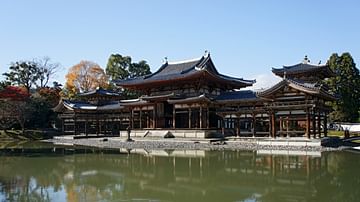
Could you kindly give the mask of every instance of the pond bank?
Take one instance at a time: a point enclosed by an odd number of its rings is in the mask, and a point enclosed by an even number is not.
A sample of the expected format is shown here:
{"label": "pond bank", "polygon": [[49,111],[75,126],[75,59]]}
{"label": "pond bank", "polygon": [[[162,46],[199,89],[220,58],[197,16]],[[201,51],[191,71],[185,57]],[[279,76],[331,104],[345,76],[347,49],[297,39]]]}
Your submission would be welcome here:
{"label": "pond bank", "polygon": [[274,140],[264,139],[251,139],[253,138],[241,139],[224,140],[214,139],[185,139],[175,138],[163,139],[137,138],[130,142],[126,141],[126,138],[115,137],[99,138],[72,139],[72,137],[64,136],[58,136],[53,138],[55,139],[45,140],[55,144],[87,146],[93,147],[119,149],[119,148],[126,149],[147,149],[151,150],[162,149],[176,149],[199,150],[267,150],[300,151],[331,151],[344,149],[343,147],[335,148],[320,146],[320,140],[308,140],[296,139],[292,140],[288,139],[278,139]]}

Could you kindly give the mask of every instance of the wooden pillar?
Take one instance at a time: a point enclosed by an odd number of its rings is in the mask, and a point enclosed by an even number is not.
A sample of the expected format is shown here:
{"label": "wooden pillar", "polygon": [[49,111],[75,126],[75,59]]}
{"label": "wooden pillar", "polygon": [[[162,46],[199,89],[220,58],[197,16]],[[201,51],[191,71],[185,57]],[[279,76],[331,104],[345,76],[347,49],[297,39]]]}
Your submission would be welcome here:
{"label": "wooden pillar", "polygon": [[312,117],[312,126],[313,134],[313,138],[316,138],[316,118],[315,113],[313,110]]}
{"label": "wooden pillar", "polygon": [[64,135],[65,131],[65,119],[62,118],[61,121],[62,119],[62,132]]}
{"label": "wooden pillar", "polygon": [[84,127],[85,131],[84,131],[86,136],[88,136],[87,125],[87,119],[85,119],[85,126]]}
{"label": "wooden pillar", "polygon": [[206,123],[206,128],[209,129],[210,127],[210,114],[209,107],[207,107]]}
{"label": "wooden pillar", "polygon": [[149,117],[149,112],[147,109],[147,113],[145,114],[147,114],[146,119],[146,128],[150,128],[149,125],[150,124]]}
{"label": "wooden pillar", "polygon": [[255,137],[256,135],[256,115],[254,112],[252,115],[252,136]]}
{"label": "wooden pillar", "polygon": [[76,137],[77,133],[77,121],[76,112],[74,115],[74,134]]}
{"label": "wooden pillar", "polygon": [[318,133],[320,139],[321,137],[321,114],[319,110],[318,115],[318,123],[317,121]]}
{"label": "wooden pillar", "polygon": [[268,113],[269,121],[269,138],[272,137],[272,114],[270,113]]}
{"label": "wooden pillar", "polygon": [[155,130],[156,126],[156,106],[157,108],[156,104],[154,104],[153,115],[153,127]]}
{"label": "wooden pillar", "polygon": [[279,126],[280,138],[283,134],[283,119],[284,118],[280,117],[279,122]]}
{"label": "wooden pillar", "polygon": [[309,140],[310,138],[310,114],[308,110],[307,109],[306,116],[306,135]]}
{"label": "wooden pillar", "polygon": [[130,128],[133,129],[134,127],[134,111],[135,110],[131,109],[131,117]]}
{"label": "wooden pillar", "polygon": [[191,124],[192,120],[191,122],[192,116],[192,111],[190,107],[188,110],[188,128],[191,128]]}
{"label": "wooden pillar", "polygon": [[200,118],[199,123],[200,128],[203,128],[203,123],[202,125],[203,117],[202,109],[203,111],[202,106],[200,106],[199,117]]}
{"label": "wooden pillar", "polygon": [[222,134],[225,135],[225,122],[224,117],[221,117],[221,124]]}
{"label": "wooden pillar", "polygon": [[142,110],[140,109],[139,113],[139,117],[140,121],[139,119],[140,123],[139,124],[141,130],[142,128]]}
{"label": "wooden pillar", "polygon": [[271,117],[272,132],[272,137],[275,138],[276,138],[276,119],[275,112],[272,112],[271,116],[272,118]]}
{"label": "wooden pillar", "polygon": [[237,120],[237,125],[236,129],[237,127],[236,134],[238,136],[240,136],[240,116],[242,115],[238,115]]}
{"label": "wooden pillar", "polygon": [[97,130],[96,134],[99,135],[100,131],[100,127],[99,118],[98,112],[96,112],[96,132]]}
{"label": "wooden pillar", "polygon": [[324,116],[324,137],[327,137],[327,113],[325,113]]}
{"label": "wooden pillar", "polygon": [[286,128],[287,126],[286,133],[286,137],[290,137],[289,132],[289,117],[287,117],[286,122]]}
{"label": "wooden pillar", "polygon": [[176,126],[176,109],[174,105],[173,108],[173,118],[172,116],[173,120],[173,127],[175,130]]}

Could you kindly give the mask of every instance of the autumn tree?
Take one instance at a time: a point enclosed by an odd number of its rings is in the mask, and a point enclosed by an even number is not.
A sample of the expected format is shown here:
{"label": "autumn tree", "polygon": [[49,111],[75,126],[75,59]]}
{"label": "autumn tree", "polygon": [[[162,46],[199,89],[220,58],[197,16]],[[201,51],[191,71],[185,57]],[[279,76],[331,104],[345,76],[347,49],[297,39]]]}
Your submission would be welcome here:
{"label": "autumn tree", "polygon": [[27,61],[19,61],[21,62],[16,62],[11,64],[9,68],[9,72],[4,73],[5,78],[7,82],[8,82],[12,85],[22,86],[25,87],[28,92],[30,92],[30,88],[35,84],[38,78],[38,70],[37,65],[35,62]]}
{"label": "autumn tree", "polygon": [[339,99],[331,103],[333,110],[330,114],[330,119],[333,121],[341,121],[352,122],[357,121],[359,117],[360,99],[360,77],[359,72],[350,53],[344,53],[340,56],[336,54],[332,54],[328,61],[328,64],[332,71],[336,73],[336,76],[327,80],[327,83],[331,92],[338,96]]}
{"label": "autumn tree", "polygon": [[101,87],[106,88],[108,85],[108,78],[105,73],[103,69],[97,64],[93,62],[89,61],[81,61],[80,63],[75,65],[71,67],[67,75],[66,76],[65,93],[66,91],[68,97],[72,97],[76,94],[80,92],[87,92],[96,89],[97,87]]}
{"label": "autumn tree", "polygon": [[28,90],[21,87],[12,86],[8,86],[0,91],[0,118],[1,128],[5,129],[11,126],[14,122],[18,122],[21,128],[24,133],[25,127],[25,122],[28,120],[32,113],[32,109],[30,104],[30,95],[28,92]]}

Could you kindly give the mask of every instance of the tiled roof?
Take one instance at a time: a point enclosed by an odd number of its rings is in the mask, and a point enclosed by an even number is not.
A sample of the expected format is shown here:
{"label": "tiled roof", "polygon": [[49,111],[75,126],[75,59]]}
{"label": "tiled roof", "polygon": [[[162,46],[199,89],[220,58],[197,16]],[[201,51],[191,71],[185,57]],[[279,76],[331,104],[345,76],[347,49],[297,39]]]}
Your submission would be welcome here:
{"label": "tiled roof", "polygon": [[238,91],[226,92],[222,93],[214,99],[217,101],[221,101],[236,100],[240,100],[238,101],[245,100],[254,100],[258,99],[256,92],[249,90],[241,90],[243,91]]}
{"label": "tiled roof", "polygon": [[106,90],[100,87],[98,87],[98,88],[92,91],[87,92],[83,93],[80,93],[79,96],[90,96],[95,95],[110,96],[121,96],[120,93],[117,93],[112,91]]}
{"label": "tiled roof", "polygon": [[63,100],[63,105],[70,110],[87,110],[91,111],[98,110],[105,110],[103,111],[110,110],[114,110],[121,109],[124,107],[122,106],[121,106],[119,102],[110,102],[105,105],[103,105],[99,106],[90,104],[91,103],[75,101]]}
{"label": "tiled roof", "polygon": [[270,88],[260,92],[258,92],[259,97],[260,97],[272,94],[286,85],[287,85],[300,91],[307,92],[305,93],[315,94],[326,98],[331,100],[336,98],[331,93],[327,92],[327,89],[322,85],[318,83],[311,83],[299,80],[286,78],[288,79],[284,79]]}
{"label": "tiled roof", "polygon": [[167,62],[162,65],[159,70],[149,75],[144,76],[136,78],[129,79],[123,80],[117,80],[113,81],[119,86],[142,85],[155,82],[171,80],[178,80],[192,78],[197,76],[202,75],[202,72],[206,72],[215,77],[221,80],[231,82],[235,84],[246,86],[251,86],[256,81],[252,80],[245,80],[241,78],[237,78],[224,75],[218,73],[212,62],[209,54],[208,54],[200,58],[186,61],[178,62]]}
{"label": "tiled roof", "polygon": [[291,73],[299,73],[311,71],[317,70],[323,68],[327,68],[327,66],[325,65],[317,65],[302,63],[300,63],[295,65],[289,66],[283,66],[283,68],[274,68],[271,70],[275,73],[284,73],[282,72]]}

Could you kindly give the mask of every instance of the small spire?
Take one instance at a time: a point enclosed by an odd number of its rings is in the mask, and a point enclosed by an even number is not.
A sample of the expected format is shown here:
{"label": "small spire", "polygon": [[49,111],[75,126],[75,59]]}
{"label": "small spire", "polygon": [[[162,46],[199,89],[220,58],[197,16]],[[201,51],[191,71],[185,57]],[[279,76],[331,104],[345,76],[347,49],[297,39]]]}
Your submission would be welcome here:
{"label": "small spire", "polygon": [[283,75],[283,79],[286,79],[286,70]]}
{"label": "small spire", "polygon": [[163,62],[165,64],[169,63],[168,62],[168,58],[166,57],[164,57]]}
{"label": "small spire", "polygon": [[303,64],[307,64],[310,63],[310,60],[309,60],[307,55],[305,55],[303,62]]}
{"label": "small spire", "polygon": [[207,50],[205,50],[204,57],[208,57],[210,54],[211,53]]}

